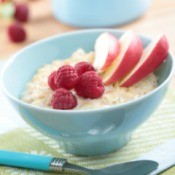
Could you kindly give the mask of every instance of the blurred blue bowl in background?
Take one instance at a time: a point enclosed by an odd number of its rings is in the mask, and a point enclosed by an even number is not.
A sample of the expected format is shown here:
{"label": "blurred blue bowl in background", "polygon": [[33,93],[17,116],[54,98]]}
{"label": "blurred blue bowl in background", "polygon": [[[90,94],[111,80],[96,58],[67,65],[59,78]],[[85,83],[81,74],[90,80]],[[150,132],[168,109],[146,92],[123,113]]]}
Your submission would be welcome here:
{"label": "blurred blue bowl in background", "polygon": [[115,26],[127,23],[141,16],[148,8],[150,4],[151,0],[98,0],[52,0],[52,5],[53,13],[56,18],[64,23],[74,26],[85,27],[106,27]]}

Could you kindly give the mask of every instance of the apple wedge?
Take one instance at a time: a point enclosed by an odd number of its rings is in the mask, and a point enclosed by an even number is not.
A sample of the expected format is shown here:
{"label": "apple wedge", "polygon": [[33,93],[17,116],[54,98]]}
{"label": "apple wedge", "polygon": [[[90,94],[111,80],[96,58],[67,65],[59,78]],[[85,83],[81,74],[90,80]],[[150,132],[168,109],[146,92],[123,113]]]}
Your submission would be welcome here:
{"label": "apple wedge", "polygon": [[97,39],[95,43],[95,59],[93,65],[95,69],[99,72],[103,71],[104,70],[114,61],[118,54],[120,49],[120,47],[118,39],[113,35],[105,32],[106,33],[102,33]]}
{"label": "apple wedge", "polygon": [[142,42],[141,41],[139,37],[132,32],[130,30],[122,35],[119,41],[120,45],[120,52],[116,58],[111,65],[107,68],[102,76],[102,79],[105,85],[107,85],[118,82],[120,80],[130,72],[135,66],[138,62],[142,54],[143,50]]}
{"label": "apple wedge", "polygon": [[130,73],[120,82],[120,86],[127,87],[131,86],[139,81],[152,72],[160,66],[164,61],[167,57],[169,47],[168,42],[165,36],[166,35],[160,35],[157,39],[152,41],[144,50],[142,55],[141,58],[138,63]]}

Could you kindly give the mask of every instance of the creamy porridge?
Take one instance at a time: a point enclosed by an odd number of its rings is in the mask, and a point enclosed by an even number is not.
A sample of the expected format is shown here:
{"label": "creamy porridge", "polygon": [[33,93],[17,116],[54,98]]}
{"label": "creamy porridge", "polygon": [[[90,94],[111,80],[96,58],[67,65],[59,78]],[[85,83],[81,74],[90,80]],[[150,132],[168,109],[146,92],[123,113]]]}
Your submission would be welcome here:
{"label": "creamy porridge", "polygon": [[[49,74],[61,66],[65,64],[69,64],[73,66],[77,63],[81,61],[86,61],[90,63],[92,63],[94,58],[94,52],[86,53],[81,49],[80,49],[73,53],[71,57],[65,60],[56,60],[49,64],[45,65],[39,69],[33,77],[31,81],[28,83],[24,93],[23,92],[22,100],[28,103],[42,107],[52,108],[51,107],[51,103],[52,91],[50,87],[48,86],[47,81]],[[128,88],[122,87],[118,87],[117,84],[109,85],[110,86],[105,86],[105,90],[104,94],[100,97],[95,99],[84,98],[80,97],[72,90],[73,94],[76,96],[78,104],[73,110],[82,109],[88,109],[105,107],[109,106],[123,103],[133,99],[135,99],[151,91],[157,87],[157,80],[156,76],[152,73],[151,74],[134,85]]]}

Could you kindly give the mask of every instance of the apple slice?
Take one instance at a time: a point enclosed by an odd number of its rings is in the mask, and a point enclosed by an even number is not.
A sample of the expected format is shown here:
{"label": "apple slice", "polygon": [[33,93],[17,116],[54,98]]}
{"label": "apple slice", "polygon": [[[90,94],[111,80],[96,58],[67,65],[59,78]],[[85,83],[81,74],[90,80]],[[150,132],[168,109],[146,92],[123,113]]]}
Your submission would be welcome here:
{"label": "apple slice", "polygon": [[118,39],[113,35],[109,33],[102,33],[97,39],[95,43],[95,59],[93,65],[96,70],[99,71],[99,72],[104,70],[114,61],[118,54],[120,49],[120,47]]}
{"label": "apple slice", "polygon": [[120,82],[120,86],[127,87],[131,86],[139,81],[152,72],[160,66],[164,61],[167,57],[169,47],[168,42],[165,36],[166,35],[160,35],[157,39],[153,41],[145,48],[140,60],[139,61],[138,63],[130,73]]}
{"label": "apple slice", "polygon": [[132,32],[130,30],[122,35],[119,41],[120,45],[120,52],[116,58],[111,65],[107,68],[102,76],[102,79],[105,85],[115,83],[120,80],[130,72],[135,66],[138,62],[142,54],[143,50],[142,42],[141,41],[139,37]]}

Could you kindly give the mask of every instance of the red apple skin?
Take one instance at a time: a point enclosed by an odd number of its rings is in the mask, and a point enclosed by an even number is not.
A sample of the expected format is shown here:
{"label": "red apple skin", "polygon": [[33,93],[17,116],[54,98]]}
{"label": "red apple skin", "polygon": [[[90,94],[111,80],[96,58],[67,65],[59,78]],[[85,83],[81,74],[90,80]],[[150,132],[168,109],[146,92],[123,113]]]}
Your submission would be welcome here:
{"label": "red apple skin", "polygon": [[112,64],[112,63],[116,58],[119,53],[120,47],[120,45],[118,39],[114,36],[110,34],[109,33],[110,41],[108,55],[106,59],[105,63],[101,69],[102,70],[104,70]]}
{"label": "red apple skin", "polygon": [[153,49],[151,53],[142,65],[133,73],[132,73],[130,77],[123,81],[122,82],[120,85],[120,86],[125,87],[129,87],[136,83],[145,77],[159,67],[164,61],[167,58],[169,46],[168,42],[165,36],[166,35],[162,35],[157,43]]}
{"label": "red apple skin", "polygon": [[[109,33],[106,33],[108,37],[109,42],[108,51],[107,51],[108,53],[104,63],[101,67],[97,68],[97,71],[103,71],[112,64],[112,63],[116,58],[119,53],[120,49],[120,45],[118,39],[113,35]],[[104,42],[106,41],[102,41],[100,42]],[[95,64],[94,67],[96,68]],[[101,34],[102,35],[105,33]],[[97,45],[96,47],[98,47]]]}
{"label": "red apple skin", "polygon": [[[127,74],[131,71],[133,67],[137,64],[141,56],[143,51],[143,47],[142,43],[140,39],[137,35],[134,35],[134,36],[125,53],[120,64],[116,69],[114,73],[112,74],[110,78],[105,81],[104,82],[105,85],[109,85],[110,84],[115,83],[120,80]],[[109,68],[110,70],[110,67]],[[106,70],[107,72],[107,69]]]}

